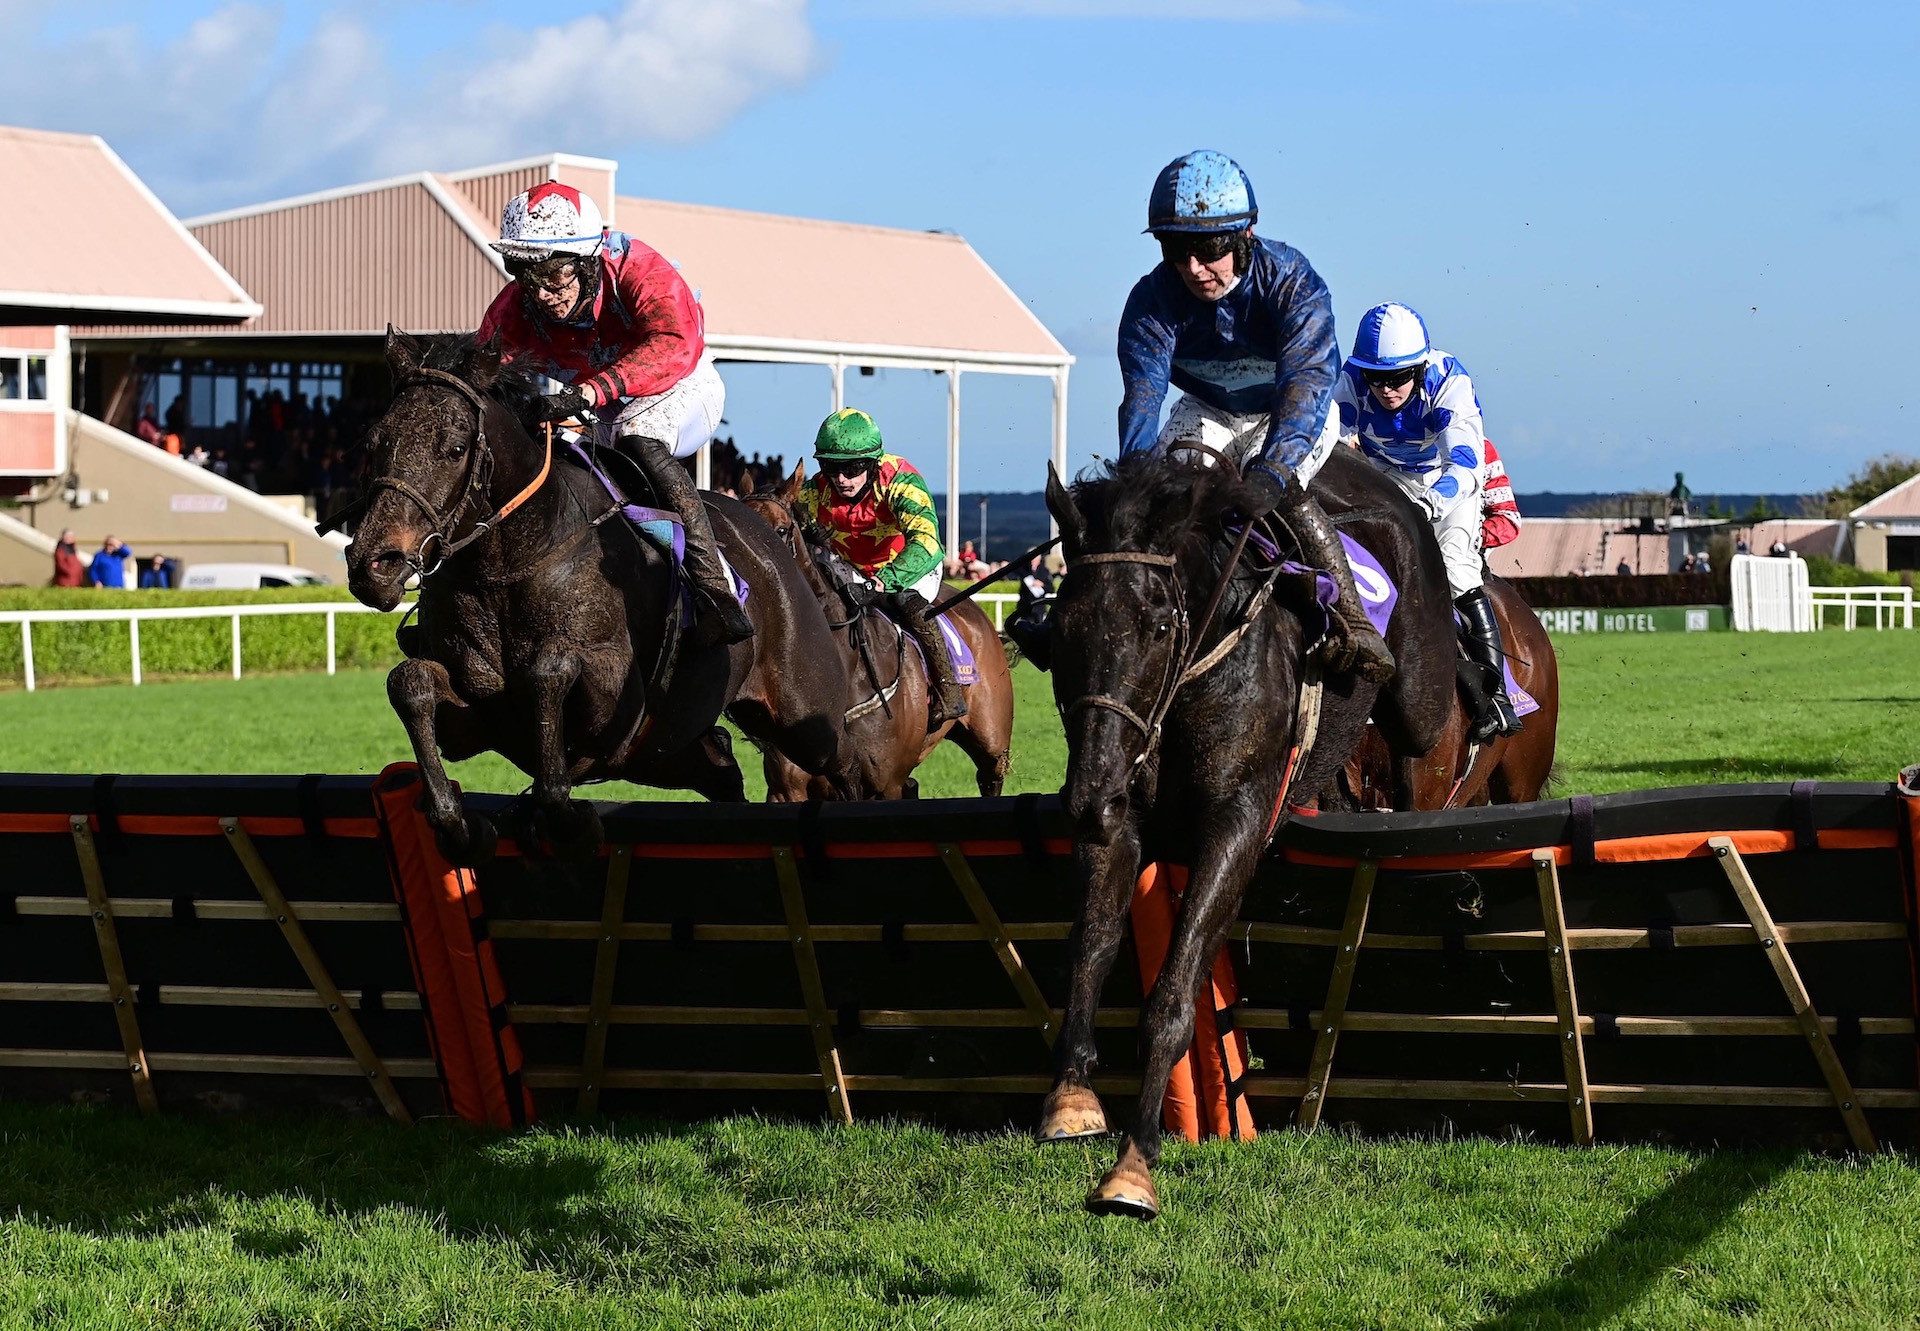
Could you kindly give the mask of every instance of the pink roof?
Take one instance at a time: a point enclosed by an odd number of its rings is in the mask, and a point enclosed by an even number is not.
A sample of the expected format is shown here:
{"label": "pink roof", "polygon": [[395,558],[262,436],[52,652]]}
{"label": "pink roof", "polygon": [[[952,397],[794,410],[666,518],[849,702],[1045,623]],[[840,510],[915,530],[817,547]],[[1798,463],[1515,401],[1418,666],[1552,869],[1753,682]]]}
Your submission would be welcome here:
{"label": "pink roof", "polygon": [[1070,359],[1062,346],[961,236],[944,233],[905,230],[623,197],[617,202],[620,227],[672,259],[701,294],[711,338],[721,344],[731,341],[988,353],[1059,363]]}
{"label": "pink roof", "polygon": [[0,324],[70,322],[107,315],[132,319],[168,318],[172,322],[240,321],[258,312],[258,307],[98,136],[0,127],[0,188],[14,201],[58,196],[66,230],[58,244],[45,244],[40,210],[19,205],[0,210]]}
{"label": "pink roof", "polygon": [[1916,474],[1852,511],[1849,516],[1853,518],[1872,520],[1920,517],[1920,474]]}
{"label": "pink roof", "polygon": [[1592,518],[1525,518],[1515,541],[1487,552],[1487,562],[1492,571],[1506,577],[1562,576],[1584,570],[1590,574],[1612,574],[1623,558],[1639,572],[1667,572],[1667,537],[1623,535],[1613,530],[1621,524],[1616,520]]}
{"label": "pink roof", "polygon": [[[259,298],[265,313],[223,336],[333,336],[378,334],[389,321],[413,331],[471,330],[505,278],[489,243],[504,199],[551,176],[591,193],[614,223],[675,261],[701,296],[716,352],[845,354],[1046,366],[1070,364],[1073,358],[989,266],[958,236],[613,196],[614,162],[553,154],[455,173],[421,173],[195,218],[192,231]],[[80,329],[81,337],[163,336],[194,331],[123,326]]]}

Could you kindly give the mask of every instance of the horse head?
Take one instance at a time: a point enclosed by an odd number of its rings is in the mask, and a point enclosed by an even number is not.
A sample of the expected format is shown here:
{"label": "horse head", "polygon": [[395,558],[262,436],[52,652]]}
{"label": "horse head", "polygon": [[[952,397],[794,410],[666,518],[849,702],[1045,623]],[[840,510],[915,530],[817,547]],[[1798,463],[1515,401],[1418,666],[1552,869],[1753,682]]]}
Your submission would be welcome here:
{"label": "horse head", "polygon": [[1203,601],[1213,573],[1208,551],[1219,521],[1235,504],[1241,482],[1227,469],[1136,453],[1069,487],[1049,468],[1046,502],[1061,531],[1068,568],[1052,610],[1052,681],[1068,744],[1067,778],[1061,795],[1081,839],[1107,845],[1122,825],[1136,777],[1151,779],[1161,724],[1172,704],[1188,659],[1196,586]]}
{"label": "horse head", "polygon": [[825,598],[831,590],[817,567],[813,543],[809,539],[808,525],[800,505],[800,497],[805,481],[805,459],[798,461],[787,479],[773,488],[761,490],[743,498],[742,502],[773,529],[777,538],[791,549],[795,560],[816,597]]}
{"label": "horse head", "polygon": [[389,326],[385,352],[395,386],[394,398],[366,435],[364,461],[368,498],[346,553],[350,588],[358,600],[383,611],[396,606],[409,580],[430,573],[454,543],[493,511],[491,498],[496,462],[512,459],[512,445],[526,446],[528,437],[518,418],[492,396],[504,380],[498,343],[477,344],[471,336],[416,339]]}

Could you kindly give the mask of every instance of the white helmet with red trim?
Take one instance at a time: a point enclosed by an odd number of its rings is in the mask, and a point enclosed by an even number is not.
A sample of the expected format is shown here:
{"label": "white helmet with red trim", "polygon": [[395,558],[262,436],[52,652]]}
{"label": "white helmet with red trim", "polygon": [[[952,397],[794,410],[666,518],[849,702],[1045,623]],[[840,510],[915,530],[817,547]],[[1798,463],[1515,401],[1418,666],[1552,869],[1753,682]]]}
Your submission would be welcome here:
{"label": "white helmet with red trim", "polygon": [[601,247],[606,227],[595,201],[575,188],[549,180],[512,198],[504,208],[501,221],[501,238],[491,246],[507,258],[534,261],[563,254],[582,256],[591,255]]}

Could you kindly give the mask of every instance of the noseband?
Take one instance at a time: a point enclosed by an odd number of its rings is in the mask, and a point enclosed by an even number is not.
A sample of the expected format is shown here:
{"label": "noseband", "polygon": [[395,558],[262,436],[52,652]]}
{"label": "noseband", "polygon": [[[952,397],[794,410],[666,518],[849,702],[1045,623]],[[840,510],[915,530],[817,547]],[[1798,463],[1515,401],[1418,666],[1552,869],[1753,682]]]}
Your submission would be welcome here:
{"label": "noseband", "polygon": [[[544,463],[532,481],[511,499],[475,520],[466,534],[454,540],[451,532],[469,510],[488,501],[494,472],[494,457],[485,428],[487,401],[478,390],[454,374],[439,369],[423,367],[415,369],[403,379],[398,387],[437,386],[451,390],[471,405],[476,417],[463,482],[456,501],[444,510],[432,503],[418,488],[401,478],[382,476],[370,481],[365,497],[368,503],[382,490],[392,490],[418,507],[429,518],[429,530],[406,561],[420,582],[440,571],[452,557],[490,532],[537,491],[550,473],[552,460],[552,429],[546,430]],[[428,554],[437,547],[436,556],[429,566]]]}

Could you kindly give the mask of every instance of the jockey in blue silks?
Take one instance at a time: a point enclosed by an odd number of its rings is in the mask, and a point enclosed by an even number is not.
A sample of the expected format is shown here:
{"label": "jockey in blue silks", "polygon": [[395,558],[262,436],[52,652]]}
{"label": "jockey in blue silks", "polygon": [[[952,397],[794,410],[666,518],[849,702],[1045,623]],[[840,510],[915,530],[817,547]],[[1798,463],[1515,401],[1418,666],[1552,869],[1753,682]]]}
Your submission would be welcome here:
{"label": "jockey in blue silks", "polygon": [[1354,436],[1362,453],[1400,485],[1430,518],[1441,550],[1452,595],[1464,623],[1463,642],[1468,658],[1482,668],[1484,701],[1469,733],[1476,742],[1522,729],[1505,686],[1500,628],[1483,585],[1481,478],[1485,469],[1485,429],[1478,397],[1465,367],[1451,355],[1433,348],[1421,315],[1405,305],[1387,302],[1368,311],[1361,321],[1354,346],[1333,390],[1342,436]]}
{"label": "jockey in blue silks", "polygon": [[[1194,440],[1233,457],[1263,494],[1262,514],[1277,508],[1298,541],[1302,560],[1330,573],[1340,590],[1335,616],[1317,654],[1327,666],[1383,682],[1394,670],[1392,654],[1363,611],[1341,541],[1307,487],[1339,440],[1338,416],[1330,402],[1339,362],[1329,290],[1306,258],[1290,245],[1253,235],[1258,212],[1250,180],[1238,164],[1221,153],[1203,150],[1184,155],[1162,170],[1150,194],[1147,229],[1160,243],[1163,261],[1136,283],[1124,308],[1117,343],[1125,391],[1119,411],[1120,451],[1163,450]],[[1181,391],[1163,427],[1159,417],[1170,385]]]}

